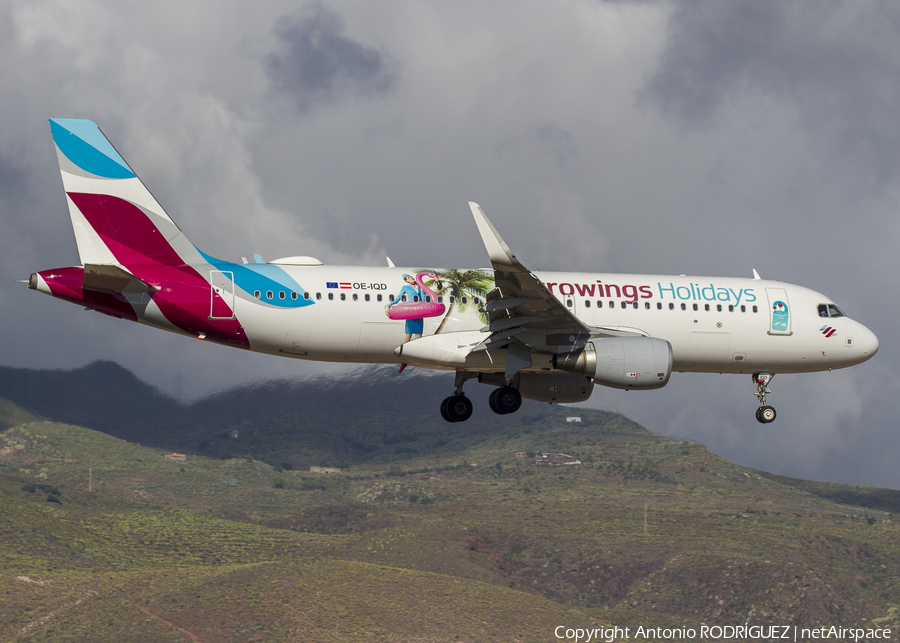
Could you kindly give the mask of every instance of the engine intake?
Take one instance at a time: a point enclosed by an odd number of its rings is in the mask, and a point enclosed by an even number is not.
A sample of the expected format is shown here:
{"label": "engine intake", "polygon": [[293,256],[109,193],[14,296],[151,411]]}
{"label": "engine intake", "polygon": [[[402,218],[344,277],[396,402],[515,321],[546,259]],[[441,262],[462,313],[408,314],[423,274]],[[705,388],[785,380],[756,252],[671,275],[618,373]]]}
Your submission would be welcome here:
{"label": "engine intake", "polygon": [[554,355],[553,364],[556,369],[585,375],[600,385],[622,389],[656,389],[666,385],[670,377],[673,360],[672,345],[664,339],[645,337],[613,337],[590,340],[583,350]]}

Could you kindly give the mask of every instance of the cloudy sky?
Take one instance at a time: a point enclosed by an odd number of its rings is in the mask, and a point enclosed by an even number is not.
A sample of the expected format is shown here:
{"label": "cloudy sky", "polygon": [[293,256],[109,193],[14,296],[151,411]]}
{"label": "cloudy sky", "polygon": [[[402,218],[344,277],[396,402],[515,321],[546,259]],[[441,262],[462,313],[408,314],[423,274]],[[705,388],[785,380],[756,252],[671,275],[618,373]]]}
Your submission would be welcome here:
{"label": "cloudy sky", "polygon": [[734,0],[727,2],[430,2],[134,2],[91,0],[0,0],[0,91],[4,118],[0,138],[0,364],[69,369],[100,358],[116,360],[166,391],[188,398],[261,377],[309,376],[342,369],[228,350],[83,311],[15,284],[35,270],[78,264],[47,117],[95,119],[193,242],[218,257],[312,255],[328,263],[420,265],[480,267],[488,263],[465,202],[478,201],[523,262],[531,268],[750,277],[752,271],[826,293],[879,336],[882,349],[872,361],[848,370],[816,375],[780,375],[773,383],[777,422],[758,425],[750,376],[676,375],[661,392],[627,393],[597,388],[589,404],[622,412],[657,432],[699,441],[732,461],[789,475],[899,488],[900,356],[890,330],[900,311],[896,289],[900,208],[900,5],[893,2]]}

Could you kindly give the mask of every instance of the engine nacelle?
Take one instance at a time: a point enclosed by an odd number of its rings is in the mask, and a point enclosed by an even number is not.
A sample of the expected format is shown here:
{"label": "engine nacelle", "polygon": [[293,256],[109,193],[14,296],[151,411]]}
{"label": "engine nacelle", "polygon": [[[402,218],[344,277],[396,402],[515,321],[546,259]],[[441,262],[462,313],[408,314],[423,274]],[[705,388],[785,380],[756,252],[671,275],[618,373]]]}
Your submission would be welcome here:
{"label": "engine nacelle", "polygon": [[585,375],[600,385],[623,389],[656,389],[666,385],[670,377],[673,360],[672,345],[664,339],[645,337],[613,337],[590,340],[583,350],[554,356],[554,367],[561,370]]}
{"label": "engine nacelle", "polygon": [[[547,403],[573,403],[587,400],[591,396],[593,384],[589,378],[583,375],[572,373],[558,373],[520,372],[513,377],[512,384],[524,398]],[[504,373],[481,373],[478,378],[479,382],[502,387],[504,383]]]}

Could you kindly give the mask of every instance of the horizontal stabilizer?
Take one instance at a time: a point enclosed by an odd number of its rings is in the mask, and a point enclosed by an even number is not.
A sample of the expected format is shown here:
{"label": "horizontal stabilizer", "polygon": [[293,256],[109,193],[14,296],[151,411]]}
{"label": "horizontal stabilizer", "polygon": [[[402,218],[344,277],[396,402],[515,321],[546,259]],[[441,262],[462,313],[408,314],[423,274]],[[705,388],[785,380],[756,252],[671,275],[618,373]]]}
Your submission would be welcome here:
{"label": "horizontal stabilizer", "polygon": [[83,288],[89,290],[127,293],[152,292],[156,289],[118,266],[110,265],[84,264]]}

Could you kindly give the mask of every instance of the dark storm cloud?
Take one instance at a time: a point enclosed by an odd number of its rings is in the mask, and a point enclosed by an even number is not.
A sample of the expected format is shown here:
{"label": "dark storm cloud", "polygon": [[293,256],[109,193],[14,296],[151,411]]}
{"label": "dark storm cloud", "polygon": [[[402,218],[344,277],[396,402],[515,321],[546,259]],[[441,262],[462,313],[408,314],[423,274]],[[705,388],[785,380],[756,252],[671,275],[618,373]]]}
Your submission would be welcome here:
{"label": "dark storm cloud", "polygon": [[885,3],[851,4],[837,2],[801,3],[778,0],[738,0],[722,3],[679,2],[667,27],[667,40],[660,63],[640,97],[692,127],[706,127],[719,114],[725,102],[758,93],[790,102],[798,109],[799,123],[814,140],[839,157],[837,162],[856,165],[878,183],[896,178],[900,143],[900,59],[893,48],[885,45],[900,39],[900,5]]}
{"label": "dark storm cloud", "polygon": [[374,48],[364,46],[344,35],[345,25],[341,15],[319,3],[311,3],[296,17],[282,18],[274,32],[281,45],[281,51],[268,57],[266,61],[267,74],[277,89],[291,96],[301,112],[309,111],[314,105],[332,103],[347,95],[357,94],[366,95],[387,93],[394,85],[396,80],[395,64],[386,54]]}
{"label": "dark storm cloud", "polygon": [[14,162],[0,154],[0,200],[7,206],[13,205],[16,206],[26,201],[28,197],[28,181],[30,174],[26,168],[20,167]]}

